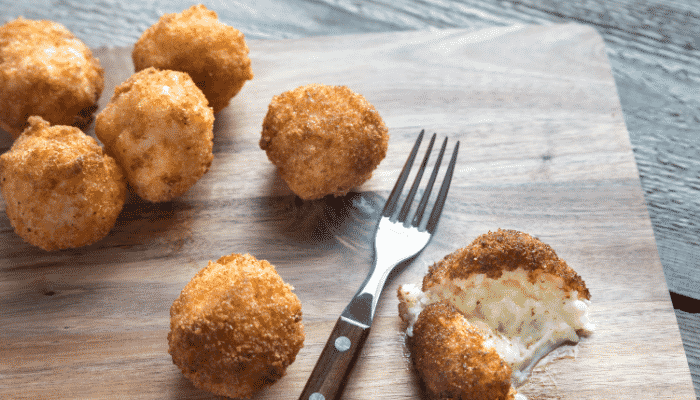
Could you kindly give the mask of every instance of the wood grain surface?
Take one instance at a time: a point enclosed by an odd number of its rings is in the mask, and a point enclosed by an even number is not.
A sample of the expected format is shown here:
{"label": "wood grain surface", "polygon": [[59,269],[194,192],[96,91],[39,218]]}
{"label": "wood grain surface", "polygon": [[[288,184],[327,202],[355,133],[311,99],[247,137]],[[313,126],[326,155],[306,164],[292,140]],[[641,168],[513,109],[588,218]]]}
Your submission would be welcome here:
{"label": "wood grain surface", "polygon": [[[550,245],[584,278],[591,292],[596,333],[537,370],[522,391],[532,399],[693,399],[694,391],[675,316],[671,304],[604,43],[595,30],[578,24],[493,28],[479,31],[451,30],[373,34],[275,41],[248,40],[255,77],[215,120],[214,159],[211,170],[182,198],[155,206],[131,196],[110,236],[91,246],[60,252],[44,252],[21,241],[1,212],[0,225],[0,398],[212,398],[185,380],[167,355],[168,308],[189,279],[211,259],[234,252],[247,252],[272,262],[302,301],[307,341],[285,377],[256,397],[262,399],[297,398],[336,319],[364,277],[372,257],[371,240],[375,220],[418,131],[423,128],[462,141],[462,151],[443,218],[432,244],[412,263],[390,278],[377,312],[376,324],[349,382],[345,399],[401,399],[422,397],[404,345],[394,292],[400,283],[419,281],[431,263],[489,230],[511,228],[531,233]],[[346,197],[307,202],[295,199],[258,146],[262,121],[272,96],[309,82],[347,85],[373,103],[391,130],[388,153],[371,180]],[[100,108],[106,104],[114,87],[133,72],[128,47],[96,51],[106,71],[106,90]],[[2,136],[0,148],[10,147],[9,138]]]}
{"label": "wood grain surface", "polygon": [[[696,134],[700,121],[700,11],[697,0],[471,0],[274,0],[234,1],[202,0],[208,7],[217,11],[221,20],[241,30],[250,39],[278,39],[363,33],[454,28],[476,29],[517,24],[544,24],[574,22],[592,26],[603,38],[615,81],[655,236],[658,251],[672,297],[699,399],[700,395],[700,358],[695,358],[700,336],[700,241],[700,137]],[[28,18],[56,20],[64,24],[92,48],[132,45],[145,29],[166,12],[179,12],[193,3],[185,0],[143,0],[128,3],[109,0],[84,1],[80,0],[32,0],[28,1],[0,0],[0,22],[5,22],[22,15]],[[680,310],[694,312],[681,315]]]}

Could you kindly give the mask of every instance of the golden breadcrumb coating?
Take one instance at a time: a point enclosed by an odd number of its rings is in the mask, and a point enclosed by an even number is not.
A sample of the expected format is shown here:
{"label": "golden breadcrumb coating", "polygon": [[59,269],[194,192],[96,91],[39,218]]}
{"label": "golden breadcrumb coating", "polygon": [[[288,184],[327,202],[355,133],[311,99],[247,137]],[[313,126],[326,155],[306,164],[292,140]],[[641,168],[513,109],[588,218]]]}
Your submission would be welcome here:
{"label": "golden breadcrumb coating", "polygon": [[174,362],[188,379],[197,387],[219,395],[235,398],[249,398],[257,391],[273,383],[283,376],[287,367],[293,362],[305,339],[302,321],[301,304],[290,285],[285,283],[271,264],[247,254],[232,254],[209,263],[207,267],[198,272],[185,287],[170,309],[171,321],[168,337],[169,351]]}
{"label": "golden breadcrumb coating", "polygon": [[73,125],[85,130],[91,121],[104,85],[103,70],[86,45],[60,24],[45,20],[37,21],[20,18],[0,26],[0,127],[8,132],[16,139],[28,125],[28,117],[35,115],[40,116],[54,125]]}
{"label": "golden breadcrumb coating", "polygon": [[282,178],[296,195],[305,200],[319,199],[327,195],[342,196],[354,187],[359,186],[371,177],[373,171],[385,157],[389,139],[388,130],[375,108],[362,96],[343,86],[330,86],[318,84],[309,84],[273,97],[264,120],[260,147],[265,150],[269,159],[277,168]]}
{"label": "golden breadcrumb coating", "polygon": [[430,393],[441,399],[482,400],[513,400],[510,380],[511,368],[505,363],[494,349],[484,345],[485,340],[480,330],[473,326],[452,306],[444,302],[429,304],[420,315],[414,327],[414,335],[412,339],[412,358],[416,369]]}
{"label": "golden breadcrumb coating", "polygon": [[29,126],[14,143],[10,150],[0,157],[0,187],[6,203],[6,212],[16,233],[29,243],[45,250],[53,250],[79,247],[93,243],[105,237],[113,227],[125,201],[126,195],[126,183],[123,175],[115,160],[104,153],[96,140],[86,135],[77,128],[68,126],[52,126],[40,117],[32,116],[29,120]]}
{"label": "golden breadcrumb coating", "polygon": [[429,290],[431,286],[455,279],[465,279],[474,274],[484,274],[490,278],[495,279],[501,276],[504,271],[511,271],[521,268],[527,271],[530,282],[536,282],[539,275],[547,273],[561,277],[565,281],[563,289],[567,291],[576,290],[580,299],[590,299],[590,294],[582,278],[561,259],[557,255],[550,246],[527,234],[513,230],[504,230],[499,228],[497,232],[489,232],[478,237],[471,244],[448,255],[442,260],[431,266],[423,281],[423,291]]}
{"label": "golden breadcrumb coating", "polygon": [[242,88],[245,82],[253,78],[250,60],[248,56],[249,49],[241,32],[219,21],[216,13],[199,4],[176,14],[165,14],[156,23],[146,30],[135,44],[132,53],[132,57],[136,72],[151,67],[181,71],[188,73],[199,88],[203,91],[215,113],[227,106],[229,102]]}
{"label": "golden breadcrumb coating", "polygon": [[117,87],[112,98],[104,110],[97,115],[94,134],[103,142],[108,153],[113,156],[122,167],[130,184],[141,198],[153,202],[165,202],[183,194],[209,170],[213,157],[213,127],[214,117],[205,97],[186,73],[148,68],[132,75],[127,81]]}

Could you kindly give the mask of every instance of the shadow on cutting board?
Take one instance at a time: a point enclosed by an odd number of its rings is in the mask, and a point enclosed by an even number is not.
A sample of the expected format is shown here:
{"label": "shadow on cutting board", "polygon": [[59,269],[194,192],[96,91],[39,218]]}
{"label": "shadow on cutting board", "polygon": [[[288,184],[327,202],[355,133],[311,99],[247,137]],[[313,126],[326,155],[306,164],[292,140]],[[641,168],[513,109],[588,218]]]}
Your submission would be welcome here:
{"label": "shadow on cutting board", "polygon": [[670,292],[671,300],[675,309],[690,313],[700,313],[700,300],[696,299],[673,292]]}

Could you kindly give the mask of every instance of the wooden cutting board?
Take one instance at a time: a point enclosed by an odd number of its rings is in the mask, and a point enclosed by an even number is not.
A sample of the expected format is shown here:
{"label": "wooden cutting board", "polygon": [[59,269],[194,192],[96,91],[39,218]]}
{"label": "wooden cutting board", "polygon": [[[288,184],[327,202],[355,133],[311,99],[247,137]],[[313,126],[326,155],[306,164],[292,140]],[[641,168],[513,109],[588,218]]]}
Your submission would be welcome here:
{"label": "wooden cutting board", "polygon": [[[248,41],[255,77],[216,118],[213,167],[184,197],[164,204],[149,204],[131,197],[110,235],[94,245],[69,251],[45,252],[23,242],[13,231],[4,211],[0,220],[0,398],[214,398],[192,386],[172,363],[166,349],[170,305],[193,275],[211,260],[234,252],[249,253],[274,264],[302,301],[307,342],[283,379],[257,395],[258,399],[297,399],[334,323],[366,274],[372,257],[371,241],[374,222],[419,130],[461,140],[461,153],[446,208],[435,238],[418,258],[391,277],[380,301],[376,323],[348,384],[344,399],[418,399],[422,393],[412,370],[399,320],[395,293],[399,283],[419,282],[429,265],[487,231],[505,227],[527,232],[550,244],[585,280],[592,295],[592,318],[598,331],[553,361],[537,368],[522,392],[532,399],[694,399],[694,394],[687,362],[661,267],[626,128],[601,37],[589,26],[565,25],[503,27],[479,31],[438,30],[277,41]],[[373,103],[391,131],[388,153],[371,180],[344,198],[302,202],[293,196],[258,146],[262,121],[272,96],[311,82],[348,86]],[[133,72],[129,48],[98,49],[96,53],[105,69],[106,87],[99,106],[102,110],[115,88]],[[12,145],[8,135],[1,134],[0,149],[4,152]]]}

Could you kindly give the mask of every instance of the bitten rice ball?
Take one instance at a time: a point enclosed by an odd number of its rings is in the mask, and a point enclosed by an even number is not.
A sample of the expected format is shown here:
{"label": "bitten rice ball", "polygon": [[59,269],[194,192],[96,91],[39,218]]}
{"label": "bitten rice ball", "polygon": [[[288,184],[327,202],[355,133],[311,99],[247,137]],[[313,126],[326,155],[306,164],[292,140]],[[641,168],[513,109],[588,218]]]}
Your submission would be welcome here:
{"label": "bitten rice ball", "polygon": [[151,67],[181,71],[189,74],[199,88],[203,91],[215,113],[227,106],[229,102],[242,88],[245,82],[253,78],[250,60],[248,56],[249,49],[241,32],[219,21],[216,12],[209,10],[200,4],[176,14],[165,14],[153,25],[145,31],[134,46],[132,57],[136,72]]}
{"label": "bitten rice ball", "polygon": [[281,177],[295,194],[305,200],[319,199],[327,195],[341,196],[347,194],[349,190],[367,181],[386,154],[389,139],[388,130],[375,108],[362,96],[343,86],[330,86],[318,84],[309,84],[273,97],[264,120],[260,147],[266,151],[268,159],[277,167]]}
{"label": "bitten rice ball", "polygon": [[214,117],[205,97],[186,73],[148,68],[133,75],[125,82],[117,87],[112,98],[104,110],[98,114],[95,126],[95,134],[103,142],[108,153],[113,156],[122,167],[131,186],[140,197],[151,202],[165,202],[183,194],[209,170],[213,157],[213,127]]}
{"label": "bitten rice ball", "polygon": [[71,125],[84,129],[89,125],[97,108],[97,102],[104,87],[103,70],[98,61],[84,43],[78,39],[61,24],[45,20],[37,21],[20,18],[0,26],[0,127],[8,132],[16,139],[28,125],[28,118],[33,115],[40,116],[53,125]]}
{"label": "bitten rice ball", "polygon": [[398,291],[400,316],[408,324],[407,333],[416,370],[433,395],[451,398],[489,400],[503,400],[514,394],[516,400],[524,398],[514,390],[526,381],[535,365],[550,352],[565,343],[579,343],[580,337],[593,333],[594,326],[589,319],[590,294],[582,278],[546,244],[531,235],[513,230],[500,230],[480,235],[470,244],[453,252],[431,266],[421,286],[410,284],[401,285]]}
{"label": "bitten rice ball", "polygon": [[96,140],[86,135],[77,128],[68,126],[52,126],[40,117],[32,116],[29,120],[29,126],[14,143],[10,150],[0,157],[0,187],[6,203],[6,212],[16,233],[26,241],[45,250],[53,250],[79,247],[93,243],[105,237],[113,227],[125,201],[127,189],[123,174],[114,160],[103,152]]}
{"label": "bitten rice ball", "polygon": [[192,278],[171,306],[170,313],[169,352],[174,363],[196,387],[220,395],[235,398],[249,398],[256,392],[281,378],[302,347],[305,337],[302,321],[301,304],[290,285],[285,283],[271,264],[247,254],[232,254],[210,263]]}

